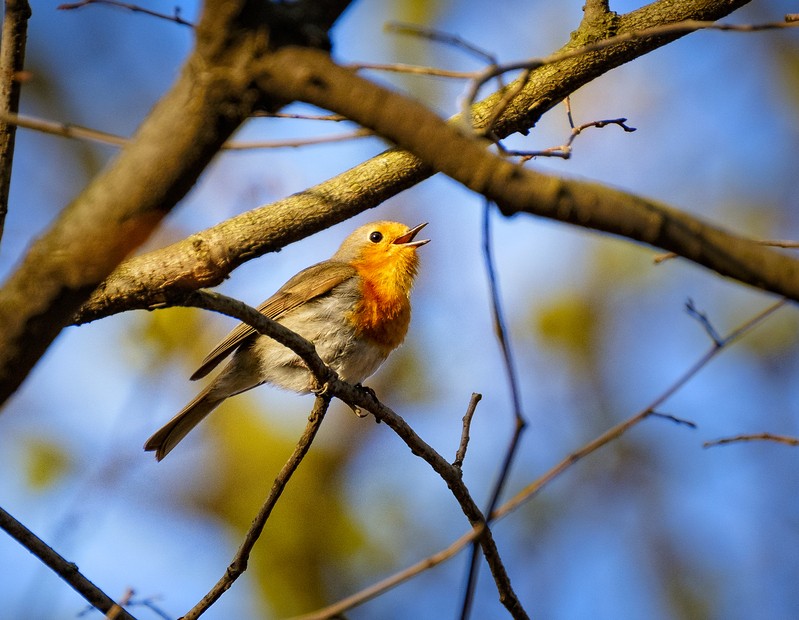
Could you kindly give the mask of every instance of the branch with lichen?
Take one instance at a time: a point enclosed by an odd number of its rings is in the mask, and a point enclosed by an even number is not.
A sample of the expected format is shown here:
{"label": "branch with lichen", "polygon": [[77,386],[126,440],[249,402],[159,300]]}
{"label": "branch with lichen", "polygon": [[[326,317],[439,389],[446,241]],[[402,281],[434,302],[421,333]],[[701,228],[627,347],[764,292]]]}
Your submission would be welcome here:
{"label": "branch with lichen", "polygon": [[[628,237],[658,247],[668,246],[683,256],[727,276],[792,298],[799,294],[794,261],[758,247],[750,241],[707,224],[690,215],[654,201],[595,183],[580,182],[531,171],[521,171],[495,162],[480,145],[434,117],[426,124],[424,137],[414,123],[390,127],[399,117],[414,118],[417,111],[431,117],[430,111],[394,93],[379,92],[381,104],[367,119],[359,110],[362,83],[371,89],[378,88],[320,55],[312,59],[304,50],[286,50],[283,66],[296,69],[292,84],[275,81],[265,86],[290,98],[300,97],[327,108],[337,107],[415,153],[392,149],[336,177],[283,200],[247,212],[162,249],[125,261],[95,292],[74,318],[78,324],[120,312],[166,302],[190,289],[217,285],[243,262],[282,247],[375,206],[440,169],[498,201],[506,215],[525,212]],[[626,15],[614,17],[605,34],[623,38],[604,48],[597,41],[603,34],[594,22],[583,22],[574,41],[594,40],[587,47],[571,42],[551,58],[554,64],[545,64],[532,71],[522,85],[512,84],[472,107],[471,116],[478,129],[491,122],[492,132],[498,139],[518,131],[526,132],[545,112],[578,87],[609,70],[685,34],[691,29],[673,24],[684,19],[706,20],[720,18],[746,2],[724,4],[702,2],[668,3],[657,2]],[[312,76],[322,76],[331,67],[342,81],[342,100],[331,101],[332,92],[303,93]],[[508,89],[518,89],[513,99],[504,103],[502,113],[493,118]],[[382,109],[382,101],[394,102],[393,113]],[[667,32],[650,29],[664,27],[664,20],[670,26]],[[296,79],[300,68],[308,73]],[[513,187],[503,187],[509,178]],[[468,144],[465,153],[458,146]]]}

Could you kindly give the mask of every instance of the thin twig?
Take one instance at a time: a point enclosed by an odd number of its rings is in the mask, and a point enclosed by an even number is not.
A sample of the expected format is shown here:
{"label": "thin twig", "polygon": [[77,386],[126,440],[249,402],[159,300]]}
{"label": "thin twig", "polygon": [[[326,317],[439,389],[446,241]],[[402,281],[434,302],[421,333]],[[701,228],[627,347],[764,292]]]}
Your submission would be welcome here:
{"label": "thin twig", "polygon": [[0,112],[0,121],[40,132],[63,137],[86,140],[121,147],[128,143],[128,139],[114,134],[70,123],[61,123],[18,114]]}
{"label": "thin twig", "polygon": [[788,14],[785,21],[746,25],[724,24],[695,20],[687,20],[624,33],[583,46],[548,56],[488,66],[479,71],[459,71],[399,63],[349,63],[343,66],[356,70],[366,69],[458,79],[471,80],[472,82],[464,97],[464,106],[473,103],[480,88],[487,82],[508,72],[527,70],[534,70],[543,66],[556,63],[641,38],[686,34],[701,30],[712,30],[730,32],[756,32],[797,27],[799,20],[789,18]]}
{"label": "thin twig", "polygon": [[[494,124],[505,111],[512,102],[524,89],[533,71],[524,71],[518,80],[503,92],[501,98],[493,107],[485,125],[485,129],[478,132],[482,135],[492,135]],[[461,122],[465,123],[472,131],[471,106],[462,107]]]}
{"label": "thin twig", "polygon": [[246,571],[251,551],[258,540],[275,505],[293,474],[306,455],[321,425],[330,402],[330,396],[317,396],[314,405],[303,433],[289,458],[277,476],[265,501],[246,534],[242,543],[225,573],[208,593],[190,610],[183,616],[184,620],[194,620],[206,611],[231,587],[238,577]]}
{"label": "thin twig", "polygon": [[373,136],[373,132],[367,129],[360,128],[346,133],[327,136],[323,136],[285,140],[261,141],[233,141],[222,145],[222,149],[230,151],[235,151],[265,149],[293,148],[334,143],[358,139],[359,138]]}
{"label": "thin twig", "polygon": [[251,117],[264,118],[274,118],[285,119],[308,120],[319,121],[340,122],[347,121],[348,119],[342,115],[334,114],[306,114],[279,112],[269,112],[260,110],[253,113]]}
{"label": "thin twig", "polygon": [[[690,422],[656,412],[656,408],[673,395],[719,353],[763,321],[787,302],[781,300],[756,315],[731,332],[724,340],[721,347],[714,347],[704,355],[670,387],[650,404],[648,408],[629,419],[613,427],[564,459],[520,491],[512,498],[496,509],[491,516],[495,520],[503,518],[537,495],[542,489],[587,455],[598,450],[620,436],[647,417],[662,417],[690,426]],[[433,567],[450,559],[480,536],[481,528],[475,528],[465,533],[446,548],[387,578],[319,611],[296,618],[291,620],[322,620],[334,617],[367,601]]]}
{"label": "thin twig", "polygon": [[307,614],[291,618],[288,620],[323,620],[342,617],[343,612],[358,606],[407,581],[437,565],[442,563],[452,558],[466,546],[477,538],[483,529],[479,527],[465,533],[446,548],[414,564],[409,567],[374,584],[348,597],[326,607]]}
{"label": "thin twig", "polygon": [[477,405],[483,396],[478,393],[472,393],[468,407],[462,421],[462,433],[453,466],[461,469],[465,458],[470,437],[470,427]]}
{"label": "thin twig", "polygon": [[[492,316],[495,334],[501,349],[505,375],[507,380],[512,404],[514,420],[514,429],[484,514],[491,515],[496,509],[520,443],[521,436],[526,424],[522,409],[521,393],[514,361],[503,314],[498,278],[494,262],[491,238],[491,202],[486,200],[483,212],[483,254],[490,291]],[[470,615],[479,568],[477,544],[472,546],[461,610],[461,619],[466,620]]]}
{"label": "thin twig", "polygon": [[566,96],[563,101],[564,106],[566,111],[567,119],[569,125],[572,130],[576,129],[572,113],[571,100],[570,96]]}
{"label": "thin twig", "polygon": [[61,10],[70,10],[79,9],[89,5],[98,4],[106,5],[121,8],[135,13],[136,12],[173,22],[185,26],[194,27],[194,24],[180,17],[180,11],[178,7],[175,8],[175,12],[171,15],[155,11],[136,5],[115,0],[83,0],[73,3],[66,3],[56,7]]}
{"label": "thin twig", "polygon": [[689,428],[696,429],[697,425],[695,422],[669,414],[664,413],[656,411],[651,411],[649,415],[652,417],[656,417],[674,422],[676,424],[689,427]]}
{"label": "thin twig", "polygon": [[774,247],[789,249],[795,249],[799,248],[799,241],[791,240],[762,240],[758,242],[764,245]]}
{"label": "thin twig", "polygon": [[[755,242],[765,246],[789,249],[799,249],[799,241],[789,240],[758,240]],[[671,252],[659,254],[653,257],[653,263],[658,264],[678,257],[678,254]]]}
{"label": "thin twig", "polygon": [[82,574],[74,563],[69,562],[6,511],[0,507],[0,527],[55,573],[66,583],[82,596],[87,602],[110,618],[121,620],[136,620],[127,611],[113,600]]}
{"label": "thin twig", "polygon": [[[314,378],[315,382],[314,389],[321,388],[326,383],[338,378],[336,373],[323,362],[310,342],[284,326],[280,323],[267,317],[245,303],[227,296],[211,291],[200,289],[186,294],[185,298],[170,305],[202,308],[230,316],[248,324],[261,334],[271,338],[295,352],[302,360]],[[160,309],[168,306],[160,305],[150,309]]]}
{"label": "thin twig", "polygon": [[[86,140],[119,147],[123,147],[129,142],[128,138],[79,125],[68,123],[62,123],[21,115],[0,112],[0,121],[13,125],[53,135],[69,138]],[[290,147],[294,148],[312,145],[340,142],[373,135],[371,131],[361,128],[343,134],[289,140],[241,141],[229,141],[222,144],[221,149],[232,151],[285,148]]]}
{"label": "thin twig", "polygon": [[721,352],[765,320],[775,312],[787,304],[787,300],[781,299],[746,321],[717,343],[713,343],[710,349],[703,355],[680,377],[666,390],[645,408],[630,418],[618,424],[564,459],[553,468],[518,492],[513,498],[501,506],[491,517],[497,519],[503,517],[531,499],[547,484],[557,477],[578,461],[619,437],[631,428],[653,414],[659,407],[679,390],[713,359]]}
{"label": "thin twig", "polygon": [[[658,36],[682,34],[704,29],[709,30],[740,32],[757,32],[766,30],[797,27],[799,21],[788,20],[786,15],[786,22],[773,22],[761,24],[737,25],[690,20],[625,33],[570,50],[545,57],[500,65],[493,65],[479,71],[454,71],[400,64],[362,63],[353,63],[345,66],[356,69],[366,69],[421,74],[450,78],[471,80],[471,85],[462,101],[463,112],[462,117],[467,120],[470,116],[468,108],[474,101],[480,88],[488,81],[511,71],[530,71],[545,65],[559,62],[581,55],[601,50],[636,39]],[[126,143],[126,139],[116,135],[76,125],[58,123],[5,114],[1,114],[0,121],[68,137],[82,138],[120,146]],[[137,10],[159,17],[191,25],[177,16],[173,17],[112,0],[84,0],[77,3],[61,5],[61,8],[76,8],[97,3],[110,4],[132,10]],[[499,112],[491,118],[497,118],[514,97],[503,97],[499,105]],[[248,146],[248,148],[277,148],[266,142]],[[227,144],[224,148],[237,148]]]}
{"label": "thin twig", "polygon": [[471,496],[461,477],[461,471],[447,462],[441,455],[419,437],[416,433],[400,416],[384,405],[339,380],[331,383],[334,394],[349,404],[353,404],[369,411],[379,420],[391,428],[406,444],[414,454],[424,459],[445,482],[460,506],[472,527],[477,532],[476,536],[495,582],[500,601],[515,619],[526,619],[528,616],[512,587],[491,531],[481,510]]}
{"label": "thin twig", "polygon": [[765,432],[757,434],[745,434],[703,442],[703,447],[707,448],[710,447],[735,443],[755,441],[771,441],[785,444],[791,446],[799,446],[799,438],[774,434]]}
{"label": "thin twig", "polygon": [[685,308],[688,315],[697,320],[714,343],[716,346],[720,346],[722,339],[710,321],[706,313],[698,310],[691,298],[689,298],[685,304]]}
{"label": "thin twig", "polygon": [[465,80],[472,79],[482,72],[449,70],[432,67],[413,65],[402,63],[382,63],[361,62],[357,63],[348,63],[341,66],[355,70],[371,70],[387,72],[417,75],[424,75],[434,77],[440,77]]}
{"label": "thin twig", "polygon": [[481,87],[496,76],[508,72],[524,70],[534,70],[543,66],[556,63],[590,53],[604,50],[617,45],[638,39],[687,34],[701,30],[712,30],[730,32],[756,32],[797,27],[799,22],[794,21],[772,22],[760,24],[721,24],[711,21],[686,20],[669,24],[663,24],[649,28],[623,33],[562,52],[543,57],[508,63],[486,68],[478,75],[474,76],[463,98],[464,108],[473,104]]}
{"label": "thin twig", "polygon": [[569,138],[565,144],[558,146],[552,147],[539,151],[532,151],[510,150],[503,147],[498,143],[504,155],[514,157],[518,157],[523,161],[527,161],[536,157],[558,157],[564,159],[570,159],[572,151],[572,146],[576,138],[585,130],[589,128],[603,128],[609,125],[616,125],[622,128],[626,132],[630,133],[636,131],[637,129],[626,124],[627,118],[609,119],[588,122],[574,127],[570,109],[567,111],[569,122],[572,126]]}
{"label": "thin twig", "polygon": [[385,26],[385,31],[394,32],[400,34],[418,36],[437,42],[443,43],[447,45],[466,52],[489,64],[496,65],[498,61],[497,57],[492,53],[456,35],[447,32],[432,28],[415,24],[396,22],[388,22]]}
{"label": "thin twig", "polygon": [[[389,23],[385,28],[403,34],[409,34],[426,38],[432,41],[443,43],[466,52],[484,62],[490,67],[497,67],[499,63],[498,56],[456,35],[432,28],[411,24]],[[510,103],[524,87],[529,73],[513,88],[504,93],[501,99],[493,109],[489,120],[486,124],[485,134],[490,134],[495,119],[501,115]],[[449,71],[442,73],[437,69],[419,67],[419,71],[411,70],[415,73],[451,78],[462,77],[458,72]],[[471,116],[471,108],[465,109],[459,120],[471,129],[472,123]],[[499,91],[505,87],[502,74],[497,76]],[[405,69],[409,69],[410,65],[401,65]]]}

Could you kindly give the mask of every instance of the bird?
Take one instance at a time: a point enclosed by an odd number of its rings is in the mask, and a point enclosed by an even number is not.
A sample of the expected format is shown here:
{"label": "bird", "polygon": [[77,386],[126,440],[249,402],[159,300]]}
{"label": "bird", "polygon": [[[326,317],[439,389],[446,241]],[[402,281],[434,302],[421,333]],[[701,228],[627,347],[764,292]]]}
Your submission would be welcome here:
{"label": "bird", "polygon": [[[411,314],[410,294],[418,269],[417,249],[431,240],[415,238],[427,222],[411,228],[394,221],[378,221],[359,227],[347,237],[332,257],[300,271],[257,308],[260,312],[310,341],[323,361],[348,383],[359,385],[376,371],[392,351],[402,344],[408,331]],[[144,444],[145,451],[154,451],[157,461],[161,461],[192,429],[226,399],[266,383],[301,394],[313,392],[314,379],[302,360],[293,351],[241,322],[207,355],[190,379],[195,380],[205,377],[232,353],[231,359],[213,381]]]}

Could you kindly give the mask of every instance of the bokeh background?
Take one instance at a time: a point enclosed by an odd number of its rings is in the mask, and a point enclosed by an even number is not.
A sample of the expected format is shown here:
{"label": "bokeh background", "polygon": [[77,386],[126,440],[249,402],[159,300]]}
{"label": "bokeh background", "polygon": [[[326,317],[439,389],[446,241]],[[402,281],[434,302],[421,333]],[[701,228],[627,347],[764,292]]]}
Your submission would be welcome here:
{"label": "bokeh background", "polygon": [[[532,615],[541,618],[799,618],[799,451],[781,444],[753,443],[705,449],[702,442],[741,433],[799,434],[798,313],[788,307],[717,358],[660,410],[696,422],[696,430],[653,418],[570,469],[532,501],[497,525],[495,534],[517,592]],[[128,588],[173,618],[188,610],[220,577],[303,427],[312,400],[265,387],[229,401],[161,464],[140,449],[144,440],[196,393],[187,375],[233,323],[198,310],[128,313],[64,332],[0,416],[0,503],[111,595],[120,598]],[[774,300],[682,261],[653,264],[657,250],[531,217],[493,218],[493,233],[502,296],[529,424],[507,488],[512,494],[565,456],[662,394],[709,346],[709,338],[683,306],[691,298],[723,334]],[[630,135],[613,126],[580,135],[570,161],[539,159],[528,165],[618,186],[660,200],[755,238],[799,238],[797,163],[799,144],[799,36],[795,30],[757,34],[696,33],[608,74],[573,95],[576,122],[625,117],[638,131]],[[429,223],[408,342],[368,383],[440,452],[453,459],[470,393],[482,392],[463,475],[478,501],[485,502],[513,429],[510,397],[491,323],[480,231],[482,200],[439,175],[356,219],[239,268],[219,290],[257,305],[300,268],[328,257],[352,228],[373,218]],[[249,572],[207,613],[207,618],[286,617],[332,602],[437,551],[463,533],[468,525],[443,483],[386,428],[354,417],[340,402],[332,408],[311,454],[289,486],[257,547]],[[23,90],[22,113],[129,135],[173,80],[192,43],[189,28],[99,5],[67,13],[50,0],[34,2],[27,57],[32,79]],[[478,69],[478,62],[456,49],[383,31],[386,21],[414,22],[450,31],[509,61],[548,54],[564,43],[581,18],[582,0],[496,2],[440,2],[355,2],[333,30],[336,57],[344,61],[404,62],[458,69]],[[157,247],[333,176],[385,148],[378,139],[365,139],[344,144],[221,154],[147,247]],[[30,241],[115,153],[113,148],[19,130],[8,223],[0,250],[0,277],[9,273]],[[86,609],[82,599],[5,534],[0,537],[0,619],[75,618]],[[465,553],[348,614],[356,618],[449,618],[458,611],[466,562]],[[374,74],[448,115],[456,112],[466,84],[435,78]],[[343,132],[349,127],[294,120],[254,119],[236,135],[242,139],[286,139]],[[516,148],[540,149],[564,143],[569,132],[561,106],[550,112],[528,136],[507,141]],[[798,7],[788,0],[756,0],[729,19],[739,24],[778,20]],[[476,594],[474,618],[506,617],[484,566]],[[613,0],[612,9],[624,13],[644,3]],[[196,4],[180,3],[181,17],[197,19]],[[131,608],[141,618],[159,617],[144,605]],[[162,2],[141,2],[141,6],[170,11]]]}

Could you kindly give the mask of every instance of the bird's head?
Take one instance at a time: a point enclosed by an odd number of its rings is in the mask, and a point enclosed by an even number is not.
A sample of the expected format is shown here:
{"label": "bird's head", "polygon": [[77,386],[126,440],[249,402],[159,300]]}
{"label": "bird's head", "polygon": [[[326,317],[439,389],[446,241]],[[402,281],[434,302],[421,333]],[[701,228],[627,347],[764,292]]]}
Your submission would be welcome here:
{"label": "bird's head", "polygon": [[428,224],[423,223],[412,228],[398,222],[380,221],[361,226],[348,236],[332,259],[352,264],[363,278],[381,287],[398,287],[406,294],[410,291],[418,266],[417,248],[429,242],[429,239],[416,239],[417,234]]}

